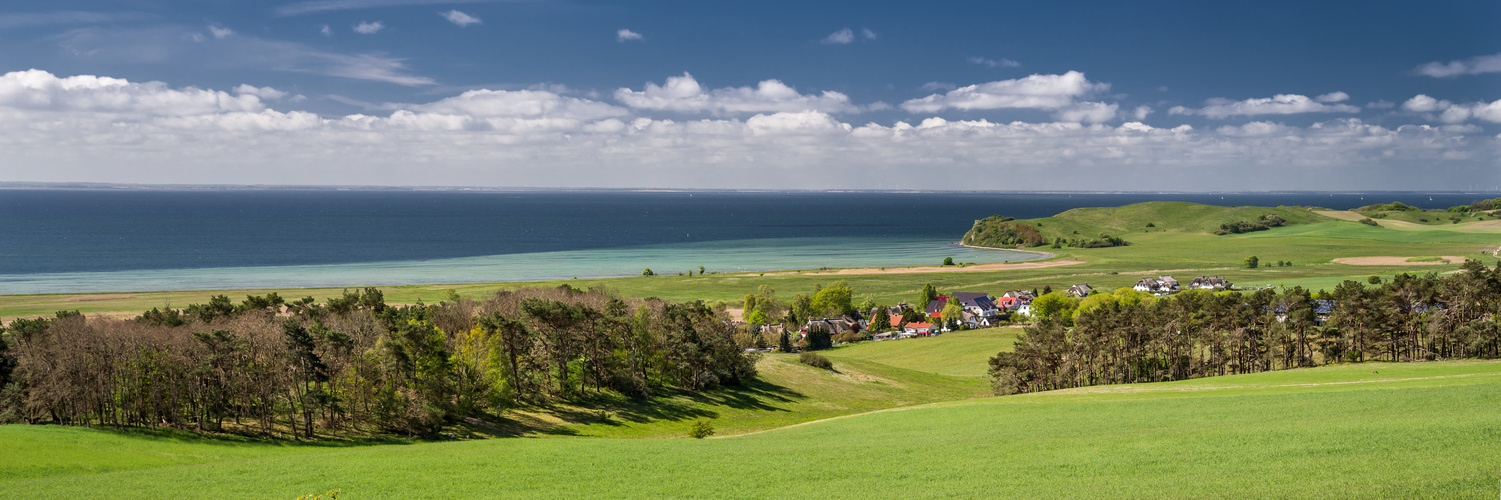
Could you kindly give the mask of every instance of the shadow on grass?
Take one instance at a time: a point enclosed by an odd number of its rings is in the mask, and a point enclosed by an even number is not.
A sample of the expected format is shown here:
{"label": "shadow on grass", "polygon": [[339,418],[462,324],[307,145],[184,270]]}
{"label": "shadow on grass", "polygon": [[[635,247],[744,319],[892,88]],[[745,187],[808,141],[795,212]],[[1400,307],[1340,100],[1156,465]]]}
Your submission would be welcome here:
{"label": "shadow on grass", "polygon": [[557,404],[520,408],[504,412],[499,416],[487,416],[482,423],[471,422],[468,428],[481,427],[486,431],[477,434],[496,437],[517,437],[530,435],[573,436],[582,434],[577,428],[583,426],[621,427],[659,422],[675,422],[718,418],[720,414],[714,407],[753,411],[784,412],[791,411],[781,405],[806,399],[805,395],[789,388],[760,380],[751,380],[736,386],[727,386],[705,391],[668,390],[649,398],[633,398],[614,393],[597,394]]}

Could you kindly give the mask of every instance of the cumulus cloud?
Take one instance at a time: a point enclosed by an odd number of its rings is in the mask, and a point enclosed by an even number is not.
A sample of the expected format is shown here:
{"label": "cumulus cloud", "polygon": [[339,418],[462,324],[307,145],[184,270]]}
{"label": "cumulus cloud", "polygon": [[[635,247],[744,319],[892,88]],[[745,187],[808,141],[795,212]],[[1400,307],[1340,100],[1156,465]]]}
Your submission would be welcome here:
{"label": "cumulus cloud", "polygon": [[[1232,184],[1242,189],[1285,189],[1280,180],[1294,175],[1307,189],[1449,188],[1445,169],[1466,173],[1466,182],[1488,182],[1495,170],[1499,138],[1468,136],[1480,132],[1477,126],[1373,125],[1354,119],[1329,120],[1302,127],[1262,121],[1201,131],[1187,125],[1157,128],[1134,120],[1117,126],[1073,122],[1009,123],[924,117],[916,122],[850,124],[820,110],[766,111],[747,117],[677,120],[639,115],[641,111],[548,90],[479,90],[372,114],[330,116],[270,107],[260,96],[286,95],[277,89],[244,85],[227,92],[87,75],[61,77],[35,70],[0,75],[0,160],[9,181],[264,183],[268,175],[283,183],[603,187],[664,186],[743,188],[953,188],[952,179],[962,175],[965,189],[1206,189]],[[908,174],[915,168],[941,168],[951,176],[914,179]],[[751,169],[767,175],[731,175]]]}
{"label": "cumulus cloud", "polygon": [[967,60],[973,64],[981,65],[992,68],[1001,67],[1019,67],[1020,63],[1011,59],[1003,58],[997,60],[981,57],[971,57]]}
{"label": "cumulus cloud", "polygon": [[620,42],[642,40],[644,39],[643,35],[628,29],[622,28],[617,31],[617,41]]}
{"label": "cumulus cloud", "polygon": [[320,33],[327,37],[332,37],[332,31],[329,25],[323,24],[320,28]]}
{"label": "cumulus cloud", "polygon": [[1467,121],[1472,118],[1495,123],[1501,123],[1501,99],[1489,103],[1483,102],[1464,104],[1453,103],[1447,100],[1440,100],[1423,94],[1419,94],[1404,102],[1401,107],[1404,110],[1425,115],[1428,119],[1441,121],[1445,123],[1456,124]]}
{"label": "cumulus cloud", "polygon": [[812,110],[833,113],[861,111],[859,107],[851,103],[849,97],[839,92],[825,91],[819,94],[804,94],[778,80],[765,80],[753,87],[730,87],[706,90],[687,72],[681,76],[669,77],[663,85],[648,82],[641,91],[624,88],[618,89],[614,95],[617,100],[632,108],[685,112],[744,113]]}
{"label": "cumulus cloud", "polygon": [[1325,103],[1335,103],[1349,100],[1350,96],[1346,93],[1341,91],[1334,92],[1320,95],[1315,98],[1318,102]]}
{"label": "cumulus cloud", "polygon": [[271,87],[257,87],[246,84],[241,84],[233,89],[234,93],[244,95],[251,95],[256,96],[262,99],[273,100],[278,100],[286,97],[288,93]]}
{"label": "cumulus cloud", "polygon": [[353,26],[353,30],[357,33],[369,35],[374,34],[382,30],[386,26],[380,21],[371,22],[367,21],[363,21],[358,24]]}
{"label": "cumulus cloud", "polygon": [[1296,94],[1281,94],[1268,98],[1255,98],[1239,101],[1217,98],[1208,100],[1204,108],[1194,109],[1177,106],[1170,109],[1168,114],[1200,115],[1216,119],[1222,119],[1235,116],[1279,115],[1309,113],[1359,113],[1359,107],[1343,104],[1331,104],[1348,99],[1348,95],[1341,91],[1319,96],[1318,100]]}
{"label": "cumulus cloud", "polygon": [[1143,120],[1152,113],[1155,111],[1149,106],[1142,105],[1135,108],[1132,112],[1132,116],[1135,120],[1139,121]]}
{"label": "cumulus cloud", "polygon": [[862,28],[861,33],[863,38],[867,40],[874,40],[878,38],[877,34],[873,31],[868,28]]}
{"label": "cumulus cloud", "polygon": [[928,82],[922,85],[919,89],[926,91],[946,91],[955,89],[957,86],[951,83],[934,81],[932,82]]}
{"label": "cumulus cloud", "polygon": [[844,28],[834,32],[822,39],[822,42],[826,44],[851,44],[855,39],[854,32],[849,28]]}
{"label": "cumulus cloud", "polygon": [[1414,68],[1414,73],[1437,78],[1442,78],[1476,74],[1501,72],[1501,53],[1491,55],[1479,56],[1464,60],[1452,61],[1446,63],[1432,62]]}
{"label": "cumulus cloud", "polygon": [[1064,74],[1036,74],[1023,78],[997,81],[957,88],[942,94],[933,94],[922,98],[909,100],[901,104],[902,109],[912,113],[932,113],[950,109],[966,110],[1017,109],[1035,109],[1055,111],[1058,118],[1063,120],[1096,122],[1105,121],[1114,116],[1119,105],[1096,102],[1081,102],[1077,99],[1110,89],[1108,83],[1089,82],[1082,72],[1071,71]]}
{"label": "cumulus cloud", "polygon": [[231,29],[211,24],[208,29],[213,37],[217,39],[223,39],[236,33]]}
{"label": "cumulus cloud", "polygon": [[439,12],[439,15],[457,26],[464,27],[475,24],[481,24],[482,20],[469,14],[456,10],[451,10],[444,12]]}

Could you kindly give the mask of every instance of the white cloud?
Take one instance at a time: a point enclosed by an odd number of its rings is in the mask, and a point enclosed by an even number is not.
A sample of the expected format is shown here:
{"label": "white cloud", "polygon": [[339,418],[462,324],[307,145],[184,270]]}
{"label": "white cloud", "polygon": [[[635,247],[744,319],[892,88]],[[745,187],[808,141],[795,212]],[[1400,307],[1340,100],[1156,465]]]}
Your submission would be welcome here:
{"label": "white cloud", "polygon": [[971,57],[967,60],[974,64],[980,65],[992,68],[1001,67],[1019,67],[1020,63],[1011,59],[1003,58],[997,60],[980,57]]}
{"label": "white cloud", "polygon": [[439,15],[456,25],[462,27],[466,27],[475,24],[481,24],[482,20],[469,14],[456,10],[450,10],[446,12],[439,12]]}
{"label": "white cloud", "polygon": [[367,35],[374,34],[382,30],[386,26],[380,21],[369,22],[367,21],[363,21],[358,24],[353,26],[353,30],[358,33]]}
{"label": "white cloud", "polygon": [[223,39],[236,33],[231,29],[215,25],[209,25],[208,28],[212,36],[217,39]]}
{"label": "white cloud", "polygon": [[1462,75],[1468,75],[1501,72],[1501,53],[1475,57],[1469,59],[1444,63],[1438,62],[1431,62],[1417,67],[1413,70],[1416,74],[1438,78],[1452,77]]}
{"label": "white cloud", "polygon": [[1036,74],[1023,78],[997,81],[957,88],[948,92],[906,101],[900,106],[910,113],[933,113],[948,109],[975,110],[1004,109],[1008,108],[1052,110],[1061,112],[1060,118],[1071,121],[1101,121],[1096,119],[1104,115],[1107,109],[1113,115],[1117,105],[1091,102],[1081,103],[1076,99],[1110,89],[1109,83],[1089,82],[1082,72],[1072,71],[1063,74],[1042,75]]}
{"label": "white cloud", "polygon": [[332,31],[329,25],[323,24],[320,28],[320,33],[327,37],[332,37]]}
{"label": "white cloud", "polygon": [[1447,101],[1441,101],[1423,94],[1419,94],[1403,103],[1402,107],[1404,110],[1416,112],[1431,112],[1440,110],[1448,107],[1452,104]]}
{"label": "white cloud", "polygon": [[1341,91],[1334,92],[1320,95],[1315,98],[1318,102],[1325,103],[1335,103],[1349,100],[1350,96],[1346,93]]}
{"label": "white cloud", "polygon": [[1149,106],[1142,105],[1135,108],[1132,113],[1133,118],[1138,121],[1144,120],[1144,119],[1155,111]]}
{"label": "white cloud", "polygon": [[855,38],[854,32],[849,28],[844,28],[830,34],[821,41],[826,44],[849,44],[853,42]]}
{"label": "white cloud", "polygon": [[[959,189],[1042,189],[1197,190],[1233,185],[1245,190],[1285,189],[1285,178],[1295,177],[1307,189],[1450,189],[1453,182],[1501,182],[1495,168],[1501,141],[1472,125],[1371,125],[1354,118],[1330,120],[1303,127],[1260,121],[1202,131],[1186,125],[1159,128],[1134,121],[1115,126],[1066,122],[1039,123],[954,120],[928,116],[914,122],[850,124],[820,110],[767,111],[745,118],[674,120],[638,115],[643,112],[549,90],[476,90],[426,103],[403,104],[377,115],[320,116],[305,111],[269,108],[259,96],[282,91],[245,85],[228,92],[84,75],[63,78],[35,70],[0,75],[0,161],[8,181],[235,183],[347,184],[596,187],[818,188],[956,189],[953,178],[966,179]],[[914,168],[941,169],[950,175],[911,177]],[[1069,103],[1082,112],[1112,105]],[[1501,112],[1500,101],[1481,112]]]}
{"label": "white cloud", "polygon": [[864,39],[869,40],[875,40],[878,38],[877,34],[868,28],[862,28],[861,32]]}
{"label": "white cloud", "polygon": [[[1439,100],[1420,93],[1402,104],[1402,109],[1407,111],[1424,114],[1429,120],[1436,120],[1451,124],[1457,124],[1473,118],[1494,123],[1501,123],[1501,99],[1489,103],[1481,102],[1466,104],[1458,104],[1445,100]],[[1432,113],[1438,113],[1435,117]]]}
{"label": "white cloud", "polygon": [[256,96],[262,99],[271,100],[280,100],[289,93],[270,87],[257,87],[246,84],[242,84],[232,89],[236,94],[245,95],[251,95]]}
{"label": "white cloud", "polygon": [[640,92],[626,88],[618,89],[614,95],[617,100],[632,108],[686,112],[743,113],[811,110],[831,113],[848,112],[858,112],[860,108],[851,103],[847,96],[839,92],[825,91],[819,94],[803,94],[778,80],[764,80],[755,87],[734,87],[706,90],[687,72],[681,76],[669,77],[663,85],[648,82]]}
{"label": "white cloud", "polygon": [[928,82],[922,85],[919,89],[926,91],[944,91],[956,89],[958,87],[952,83],[932,81],[934,82]]}
{"label": "white cloud", "polygon": [[[1207,100],[1204,108],[1194,109],[1177,106],[1170,109],[1168,114],[1200,115],[1216,119],[1220,119],[1235,116],[1277,115],[1311,113],[1359,113],[1359,108],[1351,105],[1320,102],[1302,95],[1292,94],[1280,94],[1270,98],[1257,98],[1235,101],[1219,98]],[[1348,95],[1341,92],[1322,95],[1319,99],[1348,99]]]}
{"label": "white cloud", "polygon": [[617,41],[620,42],[640,40],[644,38],[642,34],[623,28],[622,28],[617,31]]}

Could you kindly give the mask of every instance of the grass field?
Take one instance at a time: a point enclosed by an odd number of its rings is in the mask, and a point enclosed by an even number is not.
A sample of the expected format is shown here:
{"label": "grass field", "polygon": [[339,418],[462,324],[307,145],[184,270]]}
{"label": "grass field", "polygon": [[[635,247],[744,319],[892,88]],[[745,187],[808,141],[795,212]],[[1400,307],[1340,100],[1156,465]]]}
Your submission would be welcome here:
{"label": "grass field", "polygon": [[824,354],[835,361],[848,361],[861,360],[921,372],[960,377],[987,377],[988,359],[1001,351],[1010,350],[1021,328],[992,328],[946,333],[938,336],[875,342],[865,342],[839,347]]}
{"label": "grass field", "polygon": [[872,413],[724,439],[507,439],[400,444],[305,445],[126,435],[78,428],[10,426],[0,428],[0,498],[287,498],[339,488],[343,498],[608,497],[1061,498],[1492,498],[1501,486],[1501,424],[1501,362],[1446,362],[1403,364],[1361,364],[1157,384],[1112,386],[934,404]]}

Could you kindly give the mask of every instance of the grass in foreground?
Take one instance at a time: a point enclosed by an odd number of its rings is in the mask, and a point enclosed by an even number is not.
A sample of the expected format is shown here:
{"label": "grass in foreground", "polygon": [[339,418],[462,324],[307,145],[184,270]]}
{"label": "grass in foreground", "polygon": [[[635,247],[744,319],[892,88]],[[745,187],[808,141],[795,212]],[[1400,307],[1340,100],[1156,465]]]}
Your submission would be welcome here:
{"label": "grass in foreground", "polygon": [[[512,439],[338,448],[247,446],[206,442],[166,443],[73,428],[0,427],[0,442],[26,438],[27,446],[0,449],[0,498],[141,498],[180,497],[287,498],[339,488],[345,498],[570,497],[948,497],[1421,498],[1492,497],[1497,490],[1501,452],[1501,362],[1448,362],[1411,364],[1361,364],[1157,384],[1102,387],[938,404],[827,421],[746,436],[710,440]],[[80,462],[23,477],[12,472],[45,454]],[[119,457],[140,457],[132,469],[98,473],[90,464],[120,462]],[[89,450],[118,450],[91,460]]]}

